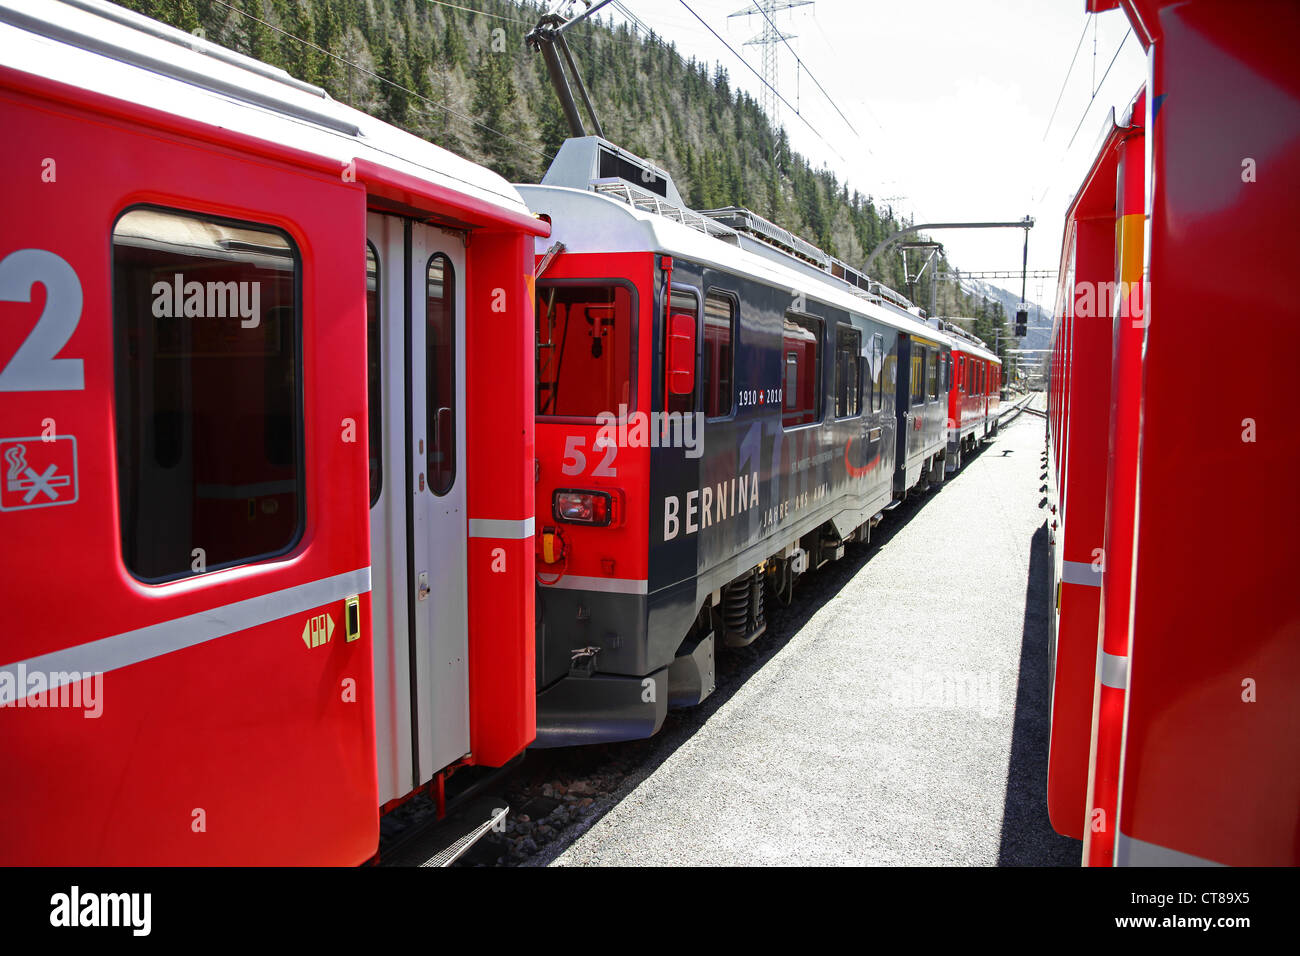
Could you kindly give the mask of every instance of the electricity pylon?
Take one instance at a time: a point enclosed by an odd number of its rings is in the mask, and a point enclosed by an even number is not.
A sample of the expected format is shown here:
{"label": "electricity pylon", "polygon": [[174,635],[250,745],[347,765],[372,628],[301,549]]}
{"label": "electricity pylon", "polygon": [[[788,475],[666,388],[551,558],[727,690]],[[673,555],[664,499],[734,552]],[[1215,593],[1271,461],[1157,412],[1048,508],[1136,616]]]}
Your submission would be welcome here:
{"label": "electricity pylon", "polygon": [[788,34],[778,28],[772,16],[776,12],[812,4],[815,0],[754,0],[750,5],[729,15],[728,19],[744,16],[758,15],[762,17],[762,33],[745,42],[745,46],[753,45],[762,47],[762,75],[765,81],[761,102],[762,107],[774,125],[778,125],[778,101],[776,93],[779,79],[778,45],[794,38],[794,34]]}

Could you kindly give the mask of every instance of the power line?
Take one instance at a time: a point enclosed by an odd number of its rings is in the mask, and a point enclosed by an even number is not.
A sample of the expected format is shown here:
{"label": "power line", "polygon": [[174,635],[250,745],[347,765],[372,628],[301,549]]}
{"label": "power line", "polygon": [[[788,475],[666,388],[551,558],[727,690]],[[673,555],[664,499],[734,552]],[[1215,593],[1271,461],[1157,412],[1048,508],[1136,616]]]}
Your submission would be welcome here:
{"label": "power line", "polygon": [[843,163],[847,161],[816,128],[809,120],[792,107],[786,99],[746,60],[723,38],[684,0],[680,0],[681,4],[689,12],[720,42],[764,84],[788,108],[798,116],[808,127]]}
{"label": "power line", "polygon": [[1068,151],[1082,126],[1088,112],[1111,69],[1132,32],[1131,26],[1122,39],[1104,73],[1100,82],[1094,90],[1090,99],[1066,148]]}
{"label": "power line", "polygon": [[220,5],[236,12],[294,40],[318,51],[344,64],[350,68],[374,78],[448,113],[496,135],[514,144],[537,154],[548,160],[553,159],[551,155],[529,144],[516,139],[432,99],[393,81],[375,72],[364,68],[307,40],[234,6],[225,0],[212,0]]}
{"label": "power line", "polygon": [[445,0],[425,0],[429,3],[461,11],[509,22],[522,24],[527,26],[531,25],[529,21],[464,6],[448,2]]}
{"label": "power line", "polygon": [[1064,94],[1065,89],[1086,35],[1090,17],[1085,13],[1085,24],[1064,79],[1060,91],[1043,136],[1043,141],[1045,142]]}
{"label": "power line", "polygon": [[[786,36],[769,17],[758,35],[745,42],[742,46],[758,46],[761,50],[762,72],[767,85],[774,91],[780,81],[778,44],[786,40]],[[765,13],[765,8],[785,10],[813,5],[814,0],[763,0],[758,12]],[[778,115],[777,103],[773,94],[767,90],[762,90],[762,109],[776,122]],[[730,14],[727,19],[752,16],[754,11],[747,6]],[[799,70],[796,63],[796,113],[800,109]]]}
{"label": "power line", "polygon": [[[611,41],[639,47],[645,42],[640,39],[623,39],[614,35],[613,20],[612,15],[610,21],[611,25],[607,31],[605,38]],[[621,11],[627,19],[634,21],[634,33],[637,24],[648,34],[654,33],[640,21],[622,4],[616,0],[610,5]],[[587,21],[581,25],[585,27],[592,23],[603,27],[598,17],[593,16]],[[528,21],[515,20],[518,22],[528,24]],[[429,0],[429,2],[442,2],[442,0]],[[592,38],[589,33],[586,38]]]}
{"label": "power line", "polygon": [[612,5],[626,18],[631,21],[635,28],[646,33],[647,35],[651,35],[655,32],[642,21],[624,4],[618,0],[614,0]]}
{"label": "power line", "polygon": [[811,71],[790,44],[788,38],[777,26],[770,16],[768,11],[755,0],[751,0],[754,6],[765,18],[777,36],[791,52],[799,66],[806,72],[823,95],[853,133],[860,138],[859,134],[847,117]]}

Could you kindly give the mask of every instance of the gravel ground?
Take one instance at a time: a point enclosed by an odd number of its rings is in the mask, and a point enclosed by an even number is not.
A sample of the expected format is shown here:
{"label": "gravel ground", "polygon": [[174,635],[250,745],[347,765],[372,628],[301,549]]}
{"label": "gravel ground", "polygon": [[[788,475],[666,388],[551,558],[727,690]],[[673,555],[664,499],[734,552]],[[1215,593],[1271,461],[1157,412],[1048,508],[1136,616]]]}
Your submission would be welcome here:
{"label": "gravel ground", "polygon": [[506,787],[513,811],[507,831],[483,839],[459,865],[1078,864],[1081,845],[1052,832],[1045,811],[1047,551],[1041,495],[1042,418],[1022,414],[940,491],[917,498],[888,514],[871,544],[850,546],[843,560],[801,580],[791,608],[769,607],[769,633],[749,648],[720,651],[717,691],[700,708],[671,712],[661,733],[648,741],[532,753]]}

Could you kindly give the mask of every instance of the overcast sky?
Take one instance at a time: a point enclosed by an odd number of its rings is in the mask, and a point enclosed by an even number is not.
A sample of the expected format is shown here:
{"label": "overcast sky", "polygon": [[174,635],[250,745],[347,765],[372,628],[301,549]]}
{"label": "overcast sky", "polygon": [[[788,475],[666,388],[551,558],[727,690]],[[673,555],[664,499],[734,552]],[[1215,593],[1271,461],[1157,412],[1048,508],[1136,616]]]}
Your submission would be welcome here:
{"label": "overcast sky", "polygon": [[[848,118],[846,124],[805,73],[797,78],[795,58],[785,46],[780,47],[780,91],[820,133],[821,139],[797,116],[780,107],[794,147],[819,165],[823,161],[853,188],[880,198],[904,196],[893,204],[919,221],[1015,221],[1028,213],[1038,221],[1028,240],[1030,269],[1057,269],[1065,209],[1089,166],[1112,105],[1121,114],[1145,78],[1145,57],[1121,10],[1089,17],[1079,0],[818,0],[813,5],[774,14],[775,23],[794,37],[789,43]],[[621,0],[633,14],[674,42],[683,55],[722,61],[734,82],[758,97],[762,83],[697,22],[679,0]],[[965,271],[1020,268],[1023,231],[959,231],[934,232],[954,264]],[[688,4],[757,69],[762,69],[760,48],[741,45],[762,31],[762,15],[728,18],[727,14],[746,8],[748,0],[687,0]],[[1055,296],[1055,281],[1030,282],[1028,295],[1050,309]],[[1049,131],[1047,125],[1081,34],[1084,38]],[[996,284],[1019,291],[1019,280],[999,280]]]}

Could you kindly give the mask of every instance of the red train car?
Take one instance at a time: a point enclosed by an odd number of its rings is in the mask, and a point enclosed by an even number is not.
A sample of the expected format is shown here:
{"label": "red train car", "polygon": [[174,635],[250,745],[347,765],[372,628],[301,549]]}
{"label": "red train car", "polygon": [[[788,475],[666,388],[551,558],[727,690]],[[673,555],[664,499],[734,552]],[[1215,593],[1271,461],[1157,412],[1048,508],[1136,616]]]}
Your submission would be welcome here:
{"label": "red train car", "polygon": [[948,474],[959,470],[965,457],[974,451],[981,440],[995,436],[998,429],[1002,376],[1002,361],[981,342],[956,333],[952,350],[953,386],[949,392],[948,444],[945,465]]}
{"label": "red train car", "polygon": [[0,161],[6,196],[0,241],[0,571],[9,621],[0,640],[1,861],[5,863],[128,864],[360,863],[376,853],[380,808],[467,765],[501,766],[534,738],[532,238],[548,231],[496,175],[341,105],[289,75],[105,3],[0,4],[0,116],[8,139]]}
{"label": "red train car", "polygon": [[[1285,281],[1293,248],[1280,231],[1300,213],[1300,77],[1292,53],[1300,18],[1294,3],[1260,2],[1249,9],[1221,0],[1092,0],[1093,12],[1122,6],[1148,53],[1149,79],[1123,118],[1112,118],[1099,153],[1068,213],[1062,254],[1048,423],[1056,489],[1053,528],[1055,616],[1048,806],[1056,830],[1083,839],[1087,864],[1300,864],[1300,689],[1300,605],[1290,598],[1297,563],[1289,548],[1300,529],[1300,499],[1266,492],[1300,466],[1286,389],[1292,360],[1285,342],[1300,312]],[[1238,316],[1250,321],[1228,332]]]}
{"label": "red train car", "polygon": [[847,542],[867,541],[887,508],[944,481],[954,340],[901,297],[783,229],[745,209],[689,210],[668,173],[598,136],[569,138],[540,185],[519,187],[530,208],[553,219],[557,243],[537,242],[537,487],[539,507],[538,747],[610,742],[651,736],[661,728],[669,708],[698,705],[715,689],[715,649],[747,645],[765,634],[767,594],[788,604],[798,576],[843,557]]}

